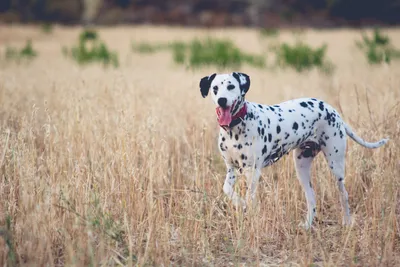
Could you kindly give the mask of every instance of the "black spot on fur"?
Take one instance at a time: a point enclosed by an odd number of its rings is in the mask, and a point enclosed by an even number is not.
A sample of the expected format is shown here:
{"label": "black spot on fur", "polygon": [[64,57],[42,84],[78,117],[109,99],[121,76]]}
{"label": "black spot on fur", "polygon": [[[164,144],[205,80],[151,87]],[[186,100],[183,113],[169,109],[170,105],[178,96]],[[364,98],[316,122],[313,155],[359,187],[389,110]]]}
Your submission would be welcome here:
{"label": "black spot on fur", "polygon": [[223,148],[223,143],[221,141],[220,146],[221,151],[225,151],[224,146]]}
{"label": "black spot on fur", "polygon": [[270,132],[268,135],[268,141],[271,142],[272,140],[272,135]]}
{"label": "black spot on fur", "polygon": [[267,148],[265,144],[262,150],[262,155],[263,155],[267,152]]}
{"label": "black spot on fur", "polygon": [[271,107],[269,107],[271,111],[275,111],[275,109],[274,108],[270,106]]}
{"label": "black spot on fur", "polygon": [[213,89],[214,94],[216,95],[218,91],[218,86],[214,86]]}
{"label": "black spot on fur", "polygon": [[278,125],[276,129],[278,135],[281,131],[281,127]]}
{"label": "black spot on fur", "polygon": [[274,149],[278,146],[278,143],[282,140],[280,139],[276,139],[274,142],[275,146],[274,144],[273,150]]}
{"label": "black spot on fur", "polygon": [[319,103],[319,109],[322,111],[324,111],[324,105],[322,101]]}
{"label": "black spot on fur", "polygon": [[292,127],[293,130],[297,130],[298,129],[298,125],[297,122],[294,122],[293,126]]}
{"label": "black spot on fur", "polygon": [[305,102],[301,102],[300,105],[301,106],[305,108],[308,107],[307,103]]}
{"label": "black spot on fur", "polygon": [[239,138],[239,137],[236,133],[235,138],[237,141]]}

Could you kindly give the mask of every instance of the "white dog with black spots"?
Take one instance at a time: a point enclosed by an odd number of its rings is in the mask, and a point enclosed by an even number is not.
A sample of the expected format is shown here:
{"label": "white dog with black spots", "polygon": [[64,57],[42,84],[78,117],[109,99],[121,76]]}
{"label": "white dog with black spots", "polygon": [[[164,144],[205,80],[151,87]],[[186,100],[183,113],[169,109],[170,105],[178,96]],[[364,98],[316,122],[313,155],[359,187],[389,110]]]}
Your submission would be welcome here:
{"label": "white dog with black spots", "polygon": [[[254,202],[257,186],[262,169],[276,162],[282,157],[292,151],[298,178],[305,193],[308,211],[303,227],[309,230],[316,214],[316,203],[314,191],[312,187],[310,174],[311,164],[316,155],[322,150],[329,166],[335,176],[340,194],[340,198],[343,214],[343,223],[348,225],[351,221],[347,192],[344,185],[345,167],[346,135],[349,135],[355,141],[366,148],[377,148],[387,143],[388,139],[383,139],[374,143],[367,142],[357,136],[343,120],[333,107],[321,100],[313,98],[302,98],[290,100],[276,105],[265,105],[246,101],[245,96],[250,87],[250,79],[247,74],[236,72],[228,74],[213,74],[200,79],[200,90],[204,99],[211,90],[212,99],[216,106],[217,117],[220,127],[218,146],[226,165],[227,172],[223,190],[236,207],[246,208],[246,203]],[[236,180],[235,169],[246,175],[248,188],[245,201],[233,189]]]}

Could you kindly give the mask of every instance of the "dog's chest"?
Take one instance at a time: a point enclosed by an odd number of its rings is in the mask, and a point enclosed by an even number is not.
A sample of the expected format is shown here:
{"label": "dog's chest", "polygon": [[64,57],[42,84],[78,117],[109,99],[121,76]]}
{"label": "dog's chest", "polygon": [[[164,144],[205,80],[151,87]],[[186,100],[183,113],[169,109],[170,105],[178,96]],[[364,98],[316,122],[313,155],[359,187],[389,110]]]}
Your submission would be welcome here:
{"label": "dog's chest", "polygon": [[259,145],[261,141],[261,137],[257,131],[257,127],[254,127],[254,122],[246,122],[246,127],[242,124],[235,128],[235,131],[230,130],[224,131],[226,130],[221,129],[220,134],[218,141],[219,149],[225,161],[229,162],[231,164],[236,167],[244,168],[244,167],[252,165],[259,156]]}

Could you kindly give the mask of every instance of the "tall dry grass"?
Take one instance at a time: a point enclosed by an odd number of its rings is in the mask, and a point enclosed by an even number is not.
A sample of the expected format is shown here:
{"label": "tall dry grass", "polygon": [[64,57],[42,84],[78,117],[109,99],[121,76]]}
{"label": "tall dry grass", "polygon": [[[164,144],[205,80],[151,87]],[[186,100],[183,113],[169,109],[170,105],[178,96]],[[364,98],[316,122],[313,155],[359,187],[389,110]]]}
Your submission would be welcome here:
{"label": "tall dry grass", "polygon": [[[318,213],[314,229],[309,234],[298,228],[297,224],[304,219],[306,210],[304,194],[296,178],[291,156],[264,170],[259,186],[257,211],[244,215],[234,209],[221,190],[226,170],[217,149],[216,140],[218,129],[211,99],[202,99],[198,86],[199,79],[212,72],[212,68],[189,71],[173,64],[169,54],[141,55],[130,53],[131,40],[155,41],[184,40],[201,35],[230,36],[246,51],[262,50],[256,31],[242,29],[213,31],[148,27],[131,28],[125,27],[100,29],[101,37],[121,55],[121,69],[107,70],[97,66],[79,67],[61,56],[61,45],[71,45],[80,29],[55,27],[53,35],[45,35],[33,27],[1,27],[1,50],[8,44],[20,45],[30,36],[39,52],[39,58],[26,66],[3,62],[0,67],[0,175],[0,264],[27,266],[136,266],[227,266],[244,264],[252,266],[393,266],[400,264],[399,224],[400,204],[399,190],[400,180],[400,111],[399,104],[400,64],[371,68],[354,47],[354,41],[359,35],[355,30],[306,31],[305,38],[311,44],[329,43],[328,55],[337,66],[337,71],[331,78],[315,72],[302,74],[278,70],[271,72],[244,67],[240,69],[252,77],[252,85],[247,97],[251,101],[273,104],[293,97],[312,96],[324,99],[337,108],[360,136],[370,141],[389,136],[390,142],[382,148],[370,151],[349,140],[346,165],[346,185],[355,222],[351,228],[342,227],[338,189],[321,154],[313,164],[313,182],[317,197]],[[400,32],[392,29],[389,33],[395,43],[399,44]],[[238,190],[245,191],[244,178],[238,181]],[[285,32],[280,39],[292,39],[290,32]]]}

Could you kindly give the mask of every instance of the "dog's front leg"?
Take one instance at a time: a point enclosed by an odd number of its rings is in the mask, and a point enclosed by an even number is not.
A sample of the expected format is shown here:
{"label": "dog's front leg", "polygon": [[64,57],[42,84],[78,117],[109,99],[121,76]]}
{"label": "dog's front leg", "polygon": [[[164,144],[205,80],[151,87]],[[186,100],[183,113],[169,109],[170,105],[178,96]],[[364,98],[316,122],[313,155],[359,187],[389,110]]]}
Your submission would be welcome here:
{"label": "dog's front leg", "polygon": [[255,200],[257,188],[259,180],[261,174],[261,170],[257,168],[250,168],[245,171],[245,173],[247,180],[247,182],[246,203],[252,207],[254,207],[254,206],[256,202]]}
{"label": "dog's front leg", "polygon": [[240,206],[244,209],[246,208],[246,204],[244,200],[235,192],[233,187],[235,183],[236,179],[235,173],[234,172],[234,168],[231,166],[227,165],[227,171],[226,178],[224,183],[223,190],[224,192],[233,203],[236,208],[239,208]]}

